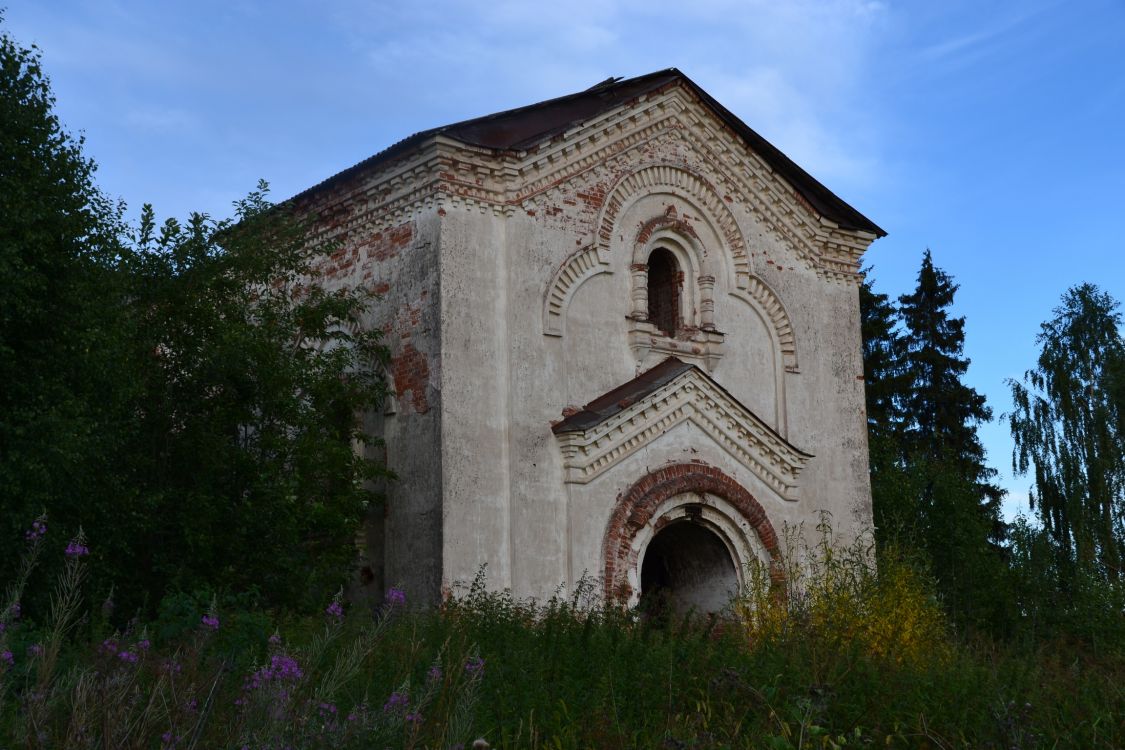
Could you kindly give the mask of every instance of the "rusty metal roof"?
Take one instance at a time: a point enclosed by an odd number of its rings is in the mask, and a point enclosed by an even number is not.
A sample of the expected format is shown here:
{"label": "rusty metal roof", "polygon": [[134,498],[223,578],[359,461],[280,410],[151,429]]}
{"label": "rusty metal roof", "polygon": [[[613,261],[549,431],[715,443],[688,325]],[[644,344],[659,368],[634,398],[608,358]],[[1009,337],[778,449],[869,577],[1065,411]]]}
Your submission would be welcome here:
{"label": "rusty metal roof", "polygon": [[686,363],[674,357],[670,357],[633,379],[590,402],[581,410],[553,425],[552,429],[555,434],[583,431],[600,423],[635,403],[694,368],[694,365]]}
{"label": "rusty metal roof", "polygon": [[527,151],[581,123],[642,96],[672,85],[682,85],[692,92],[777,173],[790,183],[817,212],[846,229],[855,229],[885,236],[886,232],[838,197],[719,103],[678,69],[667,69],[629,79],[611,78],[583,91],[530,105],[419,132],[306,190],[290,200],[298,200],[368,168],[406,154],[435,137],[442,136],[470,145],[497,151]]}
{"label": "rusty metal roof", "polygon": [[[697,366],[687,363],[675,357],[668,357],[664,361],[631,380],[593,400],[579,411],[554,424],[552,430],[554,434],[581,432],[596,426],[692,370],[697,370],[712,384],[748,413],[754,413]],[[798,448],[762,420],[754,417],[780,441],[797,453],[810,458],[814,456]]]}

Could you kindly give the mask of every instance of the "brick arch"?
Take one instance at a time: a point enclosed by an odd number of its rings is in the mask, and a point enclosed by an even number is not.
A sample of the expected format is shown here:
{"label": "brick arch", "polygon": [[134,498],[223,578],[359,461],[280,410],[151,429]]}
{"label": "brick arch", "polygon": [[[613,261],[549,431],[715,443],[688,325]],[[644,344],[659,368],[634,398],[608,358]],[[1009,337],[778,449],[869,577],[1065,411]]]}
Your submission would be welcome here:
{"label": "brick arch", "polygon": [[598,217],[593,245],[602,253],[608,248],[620,215],[633,200],[641,196],[661,192],[675,194],[693,204],[712,225],[718,235],[726,245],[726,251],[730,254],[735,273],[734,286],[742,289],[750,277],[750,258],[744,237],[730,208],[717,189],[702,175],[685,166],[661,163],[647,165],[623,176],[609,189]]}
{"label": "brick arch", "polygon": [[657,511],[665,501],[684,493],[707,493],[720,497],[732,506],[753,529],[771,560],[771,580],[776,584],[784,584],[784,578],[779,540],[761,504],[738,482],[717,468],[701,463],[681,463],[666,466],[647,474],[619,496],[606,530],[603,547],[605,594],[610,599],[627,602],[633,593],[627,574],[637,567],[639,552],[633,549],[633,540],[654,518]]}

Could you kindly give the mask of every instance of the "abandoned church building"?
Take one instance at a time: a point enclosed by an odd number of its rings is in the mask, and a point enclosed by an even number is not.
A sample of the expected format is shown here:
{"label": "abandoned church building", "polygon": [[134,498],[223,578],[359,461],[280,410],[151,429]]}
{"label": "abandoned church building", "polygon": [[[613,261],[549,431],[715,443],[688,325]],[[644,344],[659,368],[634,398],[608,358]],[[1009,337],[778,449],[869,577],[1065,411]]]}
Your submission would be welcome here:
{"label": "abandoned church building", "polygon": [[585,577],[627,603],[659,590],[680,608],[716,610],[740,584],[751,560],[778,560],[786,525],[814,524],[825,509],[843,535],[871,527],[858,295],[860,256],[882,230],[819,183],[680,72],[670,69],[627,80],[612,79],[579,93],[415,134],[293,198],[297,208],[320,215],[312,240],[335,239],[340,247],[319,269],[330,285],[363,285],[381,295],[369,318],[390,348],[392,401],[371,425],[385,440],[385,462],[396,474],[383,509],[368,523],[363,578],[376,596],[385,586],[401,585],[413,602],[435,602],[456,583],[471,581],[485,564],[488,586],[543,599]]}

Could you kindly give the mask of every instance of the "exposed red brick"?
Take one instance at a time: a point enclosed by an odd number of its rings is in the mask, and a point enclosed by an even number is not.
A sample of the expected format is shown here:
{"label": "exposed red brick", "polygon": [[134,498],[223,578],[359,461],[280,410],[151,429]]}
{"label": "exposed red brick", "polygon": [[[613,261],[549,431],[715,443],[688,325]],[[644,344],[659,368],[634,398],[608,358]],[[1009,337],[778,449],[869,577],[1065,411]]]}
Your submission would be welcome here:
{"label": "exposed red brick", "polygon": [[[400,408],[408,404],[416,413],[423,414],[429,410],[426,392],[429,376],[429,368],[427,358],[408,341],[397,356],[391,358],[391,371]],[[408,393],[412,396],[407,402],[404,397]]]}
{"label": "exposed red brick", "polygon": [[674,207],[669,207],[670,214],[656,217],[643,223],[635,241],[642,244],[648,241],[654,232],[660,229],[672,229],[685,236],[697,238],[695,230],[686,222],[676,217]]}
{"label": "exposed red brick", "polygon": [[759,502],[735,480],[718,469],[697,460],[687,463],[672,464],[653,471],[639,480],[619,496],[606,531],[603,543],[604,579],[606,596],[624,601],[631,597],[633,592],[628,582],[628,571],[636,569],[639,553],[631,547],[635,537],[652,519],[658,507],[665,501],[677,495],[691,492],[712,494],[722,498],[732,505],[754,530],[772,562],[771,579],[778,584],[784,583],[778,537]]}

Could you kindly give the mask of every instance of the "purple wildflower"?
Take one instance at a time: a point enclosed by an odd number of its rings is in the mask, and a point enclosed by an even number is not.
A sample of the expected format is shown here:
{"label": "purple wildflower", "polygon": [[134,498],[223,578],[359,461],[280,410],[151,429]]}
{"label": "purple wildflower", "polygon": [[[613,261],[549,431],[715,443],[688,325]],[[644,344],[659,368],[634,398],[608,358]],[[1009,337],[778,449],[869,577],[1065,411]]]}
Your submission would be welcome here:
{"label": "purple wildflower", "polygon": [[338,620],[343,620],[344,616],[344,611],[339,601],[334,600],[326,610],[326,614]]}
{"label": "purple wildflower", "polygon": [[483,659],[477,656],[473,656],[466,661],[465,670],[472,677],[476,677],[482,674],[484,669],[485,663]]}
{"label": "purple wildflower", "polygon": [[405,717],[405,721],[408,723],[412,723],[416,724],[422,722],[422,717],[420,713],[415,712],[413,713],[408,713]]}
{"label": "purple wildflower", "polygon": [[396,587],[391,587],[386,593],[385,600],[388,605],[392,607],[405,605],[406,601],[406,597],[404,591]]}
{"label": "purple wildflower", "polygon": [[409,702],[408,696],[404,692],[394,691],[388,698],[383,708],[384,713],[393,713],[406,708]]}
{"label": "purple wildflower", "polygon": [[303,673],[296,659],[284,653],[279,653],[271,656],[270,663],[251,673],[244,682],[243,691],[250,691],[255,690],[271,682],[295,682],[303,677]]}
{"label": "purple wildflower", "polygon": [[45,535],[47,530],[47,525],[45,519],[41,518],[34,521],[30,530],[27,531],[25,535],[27,541],[34,541]]}
{"label": "purple wildflower", "polygon": [[438,681],[442,679],[443,675],[442,670],[440,666],[434,665],[429,669],[428,674],[428,679],[432,681]]}
{"label": "purple wildflower", "polygon": [[65,550],[65,556],[73,558],[78,558],[89,554],[89,548],[77,540],[72,540],[67,546]]}
{"label": "purple wildflower", "polygon": [[29,656],[33,657],[37,657],[43,654],[43,646],[37,643],[29,646],[27,650]]}
{"label": "purple wildflower", "polygon": [[276,632],[269,637],[268,642],[271,646],[279,646],[282,641],[281,636]]}
{"label": "purple wildflower", "polygon": [[128,663],[136,663],[138,660],[138,655],[130,650],[126,650],[118,653],[118,658],[122,661]]}
{"label": "purple wildflower", "polygon": [[218,631],[220,624],[219,620],[215,615],[207,614],[201,618],[201,624],[213,631]]}
{"label": "purple wildflower", "polygon": [[143,651],[148,651],[151,646],[150,640],[146,638],[147,639],[143,639],[137,643],[137,648]]}
{"label": "purple wildflower", "polygon": [[5,662],[9,667],[14,666],[14,656],[10,650],[5,650],[0,653],[0,662]]}
{"label": "purple wildflower", "polygon": [[276,679],[295,681],[302,677],[303,673],[296,659],[291,656],[284,654],[278,654],[271,657],[271,667]]}
{"label": "purple wildflower", "polygon": [[98,649],[99,653],[108,654],[116,654],[118,651],[118,643],[116,639],[110,638],[106,638],[100,645]]}
{"label": "purple wildflower", "polygon": [[318,706],[319,712],[323,715],[329,715],[336,714],[338,710],[336,706],[329,702],[321,702]]}

